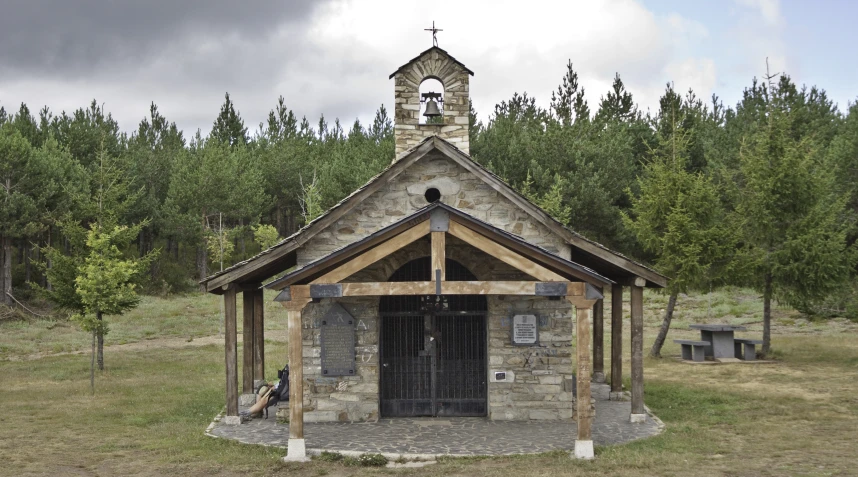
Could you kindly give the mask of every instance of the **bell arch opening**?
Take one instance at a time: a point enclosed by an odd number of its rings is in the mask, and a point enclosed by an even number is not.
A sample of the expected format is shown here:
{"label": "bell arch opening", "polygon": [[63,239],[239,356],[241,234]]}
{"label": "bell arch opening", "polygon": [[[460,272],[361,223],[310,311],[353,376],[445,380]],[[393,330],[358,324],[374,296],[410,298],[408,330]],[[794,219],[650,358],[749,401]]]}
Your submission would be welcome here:
{"label": "bell arch opening", "polygon": [[445,89],[443,83],[436,77],[431,76],[424,79],[419,86],[420,106],[419,124],[444,124],[444,111]]}

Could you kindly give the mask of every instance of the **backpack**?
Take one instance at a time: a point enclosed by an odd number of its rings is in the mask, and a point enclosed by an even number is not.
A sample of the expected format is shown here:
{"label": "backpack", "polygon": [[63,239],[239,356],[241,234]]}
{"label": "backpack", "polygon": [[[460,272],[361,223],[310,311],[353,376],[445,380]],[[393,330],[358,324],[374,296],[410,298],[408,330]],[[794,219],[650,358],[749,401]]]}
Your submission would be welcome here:
{"label": "backpack", "polygon": [[288,363],[282,370],[278,370],[278,375],[279,381],[277,385],[271,393],[265,409],[265,417],[267,420],[268,414],[268,408],[280,402],[289,402],[289,368]]}

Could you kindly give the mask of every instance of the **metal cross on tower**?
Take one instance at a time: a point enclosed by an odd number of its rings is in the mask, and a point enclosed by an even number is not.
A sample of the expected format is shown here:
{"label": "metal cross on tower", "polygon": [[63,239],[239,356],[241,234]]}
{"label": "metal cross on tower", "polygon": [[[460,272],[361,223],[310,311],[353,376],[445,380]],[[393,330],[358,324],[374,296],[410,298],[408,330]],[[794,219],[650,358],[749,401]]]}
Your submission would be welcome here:
{"label": "metal cross on tower", "polygon": [[424,29],[424,31],[431,31],[433,36],[433,46],[438,46],[438,42],[437,38],[436,33],[440,31],[444,31],[441,29],[437,29],[433,20],[432,28],[428,29]]}

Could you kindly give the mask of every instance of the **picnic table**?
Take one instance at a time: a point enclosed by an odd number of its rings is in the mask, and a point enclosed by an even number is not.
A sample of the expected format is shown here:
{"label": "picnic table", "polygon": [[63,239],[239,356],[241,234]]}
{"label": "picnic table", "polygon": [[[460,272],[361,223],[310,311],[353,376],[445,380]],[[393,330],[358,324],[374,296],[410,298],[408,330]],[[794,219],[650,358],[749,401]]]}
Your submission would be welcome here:
{"label": "picnic table", "polygon": [[723,324],[691,324],[688,328],[701,330],[701,341],[710,343],[703,346],[705,357],[717,358],[736,358],[736,352],[734,338],[734,332],[748,330],[743,326]]}

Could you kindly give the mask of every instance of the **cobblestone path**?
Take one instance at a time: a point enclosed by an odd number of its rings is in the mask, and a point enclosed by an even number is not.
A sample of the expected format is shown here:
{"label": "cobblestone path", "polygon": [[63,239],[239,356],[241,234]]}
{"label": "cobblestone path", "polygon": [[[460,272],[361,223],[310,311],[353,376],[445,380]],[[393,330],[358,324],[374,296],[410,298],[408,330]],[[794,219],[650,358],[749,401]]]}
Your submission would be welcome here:
{"label": "cobblestone path", "polygon": [[[327,450],[332,451],[372,452],[401,455],[496,455],[537,453],[555,450],[573,450],[577,429],[575,421],[490,421],[484,418],[397,418],[368,423],[304,423],[307,452]],[[630,402],[607,401],[608,386],[593,383],[593,394],[596,399],[596,417],[593,427],[593,438],[596,445],[618,444],[658,434],[662,427],[660,422],[649,415],[646,423],[634,424],[629,422]],[[289,434],[288,425],[276,423],[274,416],[275,409],[271,407],[269,419],[256,418],[239,426],[228,426],[217,421],[209,431],[211,435],[251,444],[261,444],[286,448]]]}

